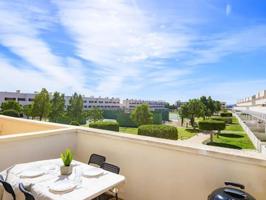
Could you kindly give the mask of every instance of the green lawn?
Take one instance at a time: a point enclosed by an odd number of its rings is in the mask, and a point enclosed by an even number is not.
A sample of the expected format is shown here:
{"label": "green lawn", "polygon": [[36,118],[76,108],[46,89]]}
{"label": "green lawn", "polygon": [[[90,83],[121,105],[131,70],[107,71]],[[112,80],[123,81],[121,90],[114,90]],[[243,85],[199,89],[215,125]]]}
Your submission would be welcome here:
{"label": "green lawn", "polygon": [[226,126],[226,128],[220,135],[218,139],[217,136],[214,136],[214,142],[212,143],[208,140],[204,142],[204,143],[209,145],[223,147],[237,149],[254,149],[254,147],[248,136],[239,124],[238,120],[234,117],[233,118],[233,123]]}
{"label": "green lawn", "polygon": [[230,131],[242,131],[243,132],[244,131],[240,124],[239,123],[236,117],[233,117],[233,123],[228,125],[227,125],[225,130]]}
{"label": "green lawn", "polygon": [[252,143],[246,133],[242,131],[243,132],[229,131],[222,131],[222,132],[219,137],[219,139],[215,134],[214,138],[214,142],[212,143],[208,140],[204,142],[209,145],[223,147],[237,149],[254,149],[254,147]]}
{"label": "green lawn", "polygon": [[122,132],[132,134],[137,134],[138,130],[138,128],[130,127],[120,127],[119,130],[119,132]]}
{"label": "green lawn", "polygon": [[[178,139],[179,139],[183,140],[188,139],[196,135],[199,131],[197,130],[198,129],[194,130],[190,128],[177,127],[179,128],[177,128],[178,130]],[[137,134],[138,131],[137,128],[127,127],[120,127],[119,130],[119,132],[122,132],[132,134]]]}
{"label": "green lawn", "polygon": [[188,139],[196,135],[199,131],[198,129],[193,130],[192,128],[179,127],[177,128],[178,130],[178,135],[179,139],[184,140]]}

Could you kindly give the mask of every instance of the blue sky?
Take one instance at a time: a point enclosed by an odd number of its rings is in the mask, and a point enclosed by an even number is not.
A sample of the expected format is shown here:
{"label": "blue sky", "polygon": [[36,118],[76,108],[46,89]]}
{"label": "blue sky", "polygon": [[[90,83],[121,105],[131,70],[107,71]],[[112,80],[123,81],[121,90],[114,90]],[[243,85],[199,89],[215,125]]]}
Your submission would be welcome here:
{"label": "blue sky", "polygon": [[266,16],[266,2],[258,0],[234,0],[228,1],[216,0],[177,0],[173,1],[163,0],[78,0],[74,1],[52,0],[41,0],[37,1],[25,0],[12,1],[0,0],[0,91],[13,91],[17,89],[27,92],[38,91],[44,87],[51,91],[58,91],[70,94],[76,91],[89,96],[113,96],[123,98],[132,98],[162,100],[173,102],[179,99],[186,100],[204,95],[232,103],[243,97],[252,95],[261,90],[266,89]]}

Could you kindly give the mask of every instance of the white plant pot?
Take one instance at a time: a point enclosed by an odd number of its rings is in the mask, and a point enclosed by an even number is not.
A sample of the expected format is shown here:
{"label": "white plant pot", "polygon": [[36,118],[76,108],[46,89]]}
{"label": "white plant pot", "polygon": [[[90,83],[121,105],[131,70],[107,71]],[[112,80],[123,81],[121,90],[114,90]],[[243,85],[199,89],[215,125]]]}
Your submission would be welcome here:
{"label": "white plant pot", "polygon": [[72,165],[68,166],[64,166],[64,165],[60,167],[61,175],[70,175],[72,172]]}

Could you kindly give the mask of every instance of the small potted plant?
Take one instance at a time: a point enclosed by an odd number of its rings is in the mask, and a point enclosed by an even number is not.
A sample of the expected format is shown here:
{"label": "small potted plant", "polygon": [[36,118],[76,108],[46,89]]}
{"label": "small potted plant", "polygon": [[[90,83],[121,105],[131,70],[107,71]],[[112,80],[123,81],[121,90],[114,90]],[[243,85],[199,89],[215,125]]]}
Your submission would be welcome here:
{"label": "small potted plant", "polygon": [[61,166],[60,171],[61,171],[61,175],[70,175],[72,172],[72,168],[71,163],[73,159],[73,154],[70,149],[66,149],[66,151],[62,153],[61,154],[61,158],[64,164],[65,165]]}

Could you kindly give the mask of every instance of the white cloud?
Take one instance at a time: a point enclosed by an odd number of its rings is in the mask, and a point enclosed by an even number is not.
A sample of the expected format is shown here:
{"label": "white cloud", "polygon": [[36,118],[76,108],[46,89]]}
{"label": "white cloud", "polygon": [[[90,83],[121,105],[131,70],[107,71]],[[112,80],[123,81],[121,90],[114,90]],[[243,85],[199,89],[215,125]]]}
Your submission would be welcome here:
{"label": "white cloud", "polygon": [[198,65],[218,62],[221,59],[226,56],[238,53],[244,53],[251,52],[258,49],[266,47],[266,26],[260,25],[262,26],[257,26],[247,27],[243,29],[236,32],[230,33],[225,33],[209,37],[204,39],[197,44],[202,47],[197,49],[190,49],[188,52],[193,55],[191,59],[185,63],[191,65]]}
{"label": "white cloud", "polygon": [[67,92],[64,85],[58,84],[58,80],[57,80],[38,71],[36,71],[20,68],[15,67],[11,64],[4,58],[0,56],[0,81],[1,79],[0,90],[3,91],[14,91],[17,89],[21,90],[25,92],[29,92],[38,91],[42,88],[46,88],[51,91],[56,91],[54,90],[65,92]]}
{"label": "white cloud", "polygon": [[226,4],[226,6],[225,10],[226,16],[229,16],[231,14],[232,10],[231,4]]}
{"label": "white cloud", "polygon": [[[59,57],[52,53],[49,47],[39,36],[40,30],[40,24],[35,25],[34,21],[30,21],[27,17],[24,17],[23,12],[19,12],[15,8],[11,10],[10,9],[6,9],[5,5],[1,3],[0,6],[0,23],[1,27],[0,32],[0,43],[8,48],[14,53],[20,57],[25,61],[31,66],[37,70],[41,71],[44,76],[46,76],[47,81],[52,80],[58,84],[62,84],[71,91],[84,91],[84,83],[79,81],[83,78],[82,71],[77,74],[80,78],[78,79],[69,72],[74,71],[63,65],[63,58]],[[7,76],[12,76],[8,72]],[[45,26],[41,26],[42,29]],[[26,73],[29,74],[29,71]]]}
{"label": "white cloud", "polygon": [[[255,26],[221,34],[201,33],[201,28],[197,29],[197,25],[206,23],[213,11],[200,18],[202,13],[200,8],[205,8],[205,1],[192,6],[191,10],[185,4],[175,9],[181,12],[174,13],[170,10],[142,10],[135,1],[119,0],[114,1],[102,0],[82,0],[70,1],[52,0],[53,4],[45,3],[41,6],[35,2],[24,0],[29,3],[23,3],[13,0],[11,5],[5,1],[0,2],[0,43],[22,59],[26,66],[14,61],[9,63],[6,58],[0,58],[2,74],[6,74],[1,76],[1,83],[7,82],[6,88],[21,89],[46,87],[52,90],[59,90],[68,93],[75,91],[88,95],[102,95],[110,96],[115,94],[121,97],[125,94],[134,96],[143,94],[152,95],[158,95],[158,87],[161,93],[165,93],[164,99],[178,91],[180,95],[186,96],[188,87],[195,93],[188,93],[193,96],[199,93],[197,82],[203,78],[193,76],[195,68],[200,65],[219,62],[224,56],[240,53],[250,52],[266,46],[266,26]],[[67,57],[59,56],[57,50],[64,47],[59,46],[58,49],[51,49],[50,40],[43,37],[43,33],[51,33],[67,35],[73,45],[73,57]],[[231,4],[227,4],[225,10],[227,16],[231,14],[232,10]],[[149,94],[151,87],[156,88]],[[9,81],[13,79],[17,80],[17,83]],[[60,30],[53,29],[59,25]],[[213,7],[208,5],[208,11]],[[67,40],[63,36],[61,40]],[[236,88],[241,86],[235,84]]]}
{"label": "white cloud", "polygon": [[123,87],[126,79],[139,76],[145,71],[140,63],[151,58],[166,58],[184,50],[190,44],[190,35],[181,32],[174,34],[157,31],[160,26],[155,18],[141,10],[135,4],[131,4],[122,0],[114,1],[96,0],[88,1],[81,0],[77,1],[55,1],[59,11],[59,16],[62,23],[71,34],[76,43],[77,51],[77,55],[86,60],[93,62],[98,65],[96,73],[102,77],[104,77],[96,89],[96,91],[103,93],[111,93]]}
{"label": "white cloud", "polygon": [[217,99],[223,100],[229,103],[236,103],[236,100],[240,99],[247,96],[252,96],[250,95],[255,94],[259,91],[265,89],[266,81],[266,79],[253,80],[251,79],[249,80],[241,81],[228,81],[205,85],[205,87],[201,89],[197,89],[196,91],[191,91],[193,92],[197,95],[205,95],[207,94],[212,96]]}

